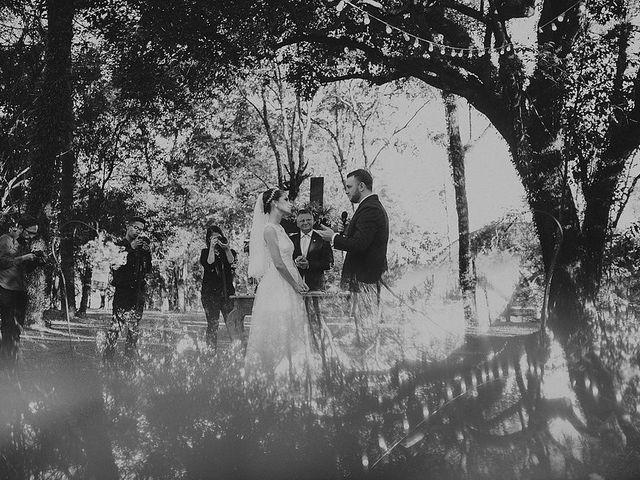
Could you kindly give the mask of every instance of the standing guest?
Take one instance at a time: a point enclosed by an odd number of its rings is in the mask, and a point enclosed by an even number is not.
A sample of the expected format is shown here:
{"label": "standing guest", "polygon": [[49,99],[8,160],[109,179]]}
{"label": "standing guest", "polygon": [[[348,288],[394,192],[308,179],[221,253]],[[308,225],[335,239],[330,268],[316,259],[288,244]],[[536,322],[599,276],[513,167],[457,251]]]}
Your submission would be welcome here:
{"label": "standing guest", "polygon": [[234,271],[237,260],[237,252],[230,248],[228,240],[224,236],[219,226],[210,226],[206,232],[206,248],[201,251],[200,262],[204,269],[201,293],[201,299],[207,321],[206,339],[208,344],[214,351],[217,347],[217,333],[219,325],[219,317],[221,313],[226,326],[231,335],[243,342],[243,328],[242,319],[239,320],[239,325],[229,325],[229,314],[233,308],[233,304],[229,296],[235,295],[234,281]]}
{"label": "standing guest", "polygon": [[354,293],[355,305],[360,311],[359,316],[378,317],[380,313],[379,308],[382,273],[387,270],[387,260],[386,255],[389,236],[389,223],[387,214],[377,195],[373,193],[373,179],[370,173],[362,168],[348,174],[345,186],[350,201],[358,206],[344,233],[336,233],[330,228],[323,226],[318,232],[323,239],[330,242],[335,249],[346,251],[342,272],[341,285]]}
{"label": "standing guest", "polygon": [[15,363],[18,351],[21,332],[25,319],[27,300],[27,295],[25,287],[25,277],[26,269],[37,264],[42,252],[29,252],[29,242],[38,234],[38,226],[35,218],[27,214],[18,219],[17,224],[10,229],[9,233],[0,236],[0,331],[2,337],[0,343],[0,353],[3,362]]}
{"label": "standing guest", "polygon": [[[330,269],[333,263],[333,252],[330,244],[322,239],[320,235],[313,230],[314,218],[310,210],[302,209],[297,212],[296,221],[299,231],[290,235],[294,247],[293,258],[303,279],[308,286],[310,291],[324,291],[325,276],[324,272]],[[320,317],[319,300],[317,296],[313,296],[310,303],[310,297],[305,297],[307,311],[311,310],[311,302],[313,305],[313,312],[318,328],[320,324]]]}
{"label": "standing guest", "polygon": [[112,276],[112,284],[115,288],[113,300],[113,312],[111,324],[106,336],[105,358],[110,358],[114,355],[117,340],[122,327],[127,329],[125,352],[134,353],[139,335],[139,323],[142,317],[146,296],[146,276],[151,270],[150,240],[142,234],[147,222],[143,217],[137,216],[128,220],[125,237],[117,241],[116,245],[124,248],[123,257],[126,253],[126,261],[113,269]]}

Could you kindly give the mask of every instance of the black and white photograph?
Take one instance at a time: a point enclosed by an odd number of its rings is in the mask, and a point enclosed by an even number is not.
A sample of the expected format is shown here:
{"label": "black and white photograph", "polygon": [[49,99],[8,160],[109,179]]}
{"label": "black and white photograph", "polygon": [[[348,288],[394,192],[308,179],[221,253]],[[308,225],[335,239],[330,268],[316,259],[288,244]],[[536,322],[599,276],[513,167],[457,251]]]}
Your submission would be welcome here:
{"label": "black and white photograph", "polygon": [[640,478],[640,4],[629,0],[0,0],[0,480],[630,480]]}

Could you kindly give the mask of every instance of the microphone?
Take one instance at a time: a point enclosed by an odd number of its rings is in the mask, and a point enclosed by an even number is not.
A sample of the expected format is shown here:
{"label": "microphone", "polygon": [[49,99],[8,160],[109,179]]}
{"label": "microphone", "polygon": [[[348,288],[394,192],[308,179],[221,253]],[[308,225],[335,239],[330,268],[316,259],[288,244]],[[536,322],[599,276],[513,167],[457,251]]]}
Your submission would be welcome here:
{"label": "microphone", "polygon": [[342,228],[342,232],[343,234],[346,229],[348,214],[346,211],[343,211],[341,215]]}

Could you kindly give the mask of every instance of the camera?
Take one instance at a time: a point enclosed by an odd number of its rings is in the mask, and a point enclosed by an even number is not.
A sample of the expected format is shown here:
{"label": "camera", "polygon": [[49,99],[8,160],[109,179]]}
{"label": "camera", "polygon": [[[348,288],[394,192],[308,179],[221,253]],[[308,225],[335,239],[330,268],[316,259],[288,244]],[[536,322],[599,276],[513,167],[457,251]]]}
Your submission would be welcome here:
{"label": "camera", "polygon": [[39,266],[43,266],[43,265],[47,264],[49,257],[47,253],[41,250],[33,250],[35,251],[31,251],[31,252],[35,257],[34,263]]}
{"label": "camera", "polygon": [[150,247],[150,238],[145,235],[139,235],[137,238],[138,241],[143,249],[149,249]]}
{"label": "camera", "polygon": [[325,226],[331,228],[331,227],[328,220],[324,217],[320,217],[314,224],[313,228],[316,229],[321,229],[322,226]]}
{"label": "camera", "polygon": [[228,244],[228,239],[225,237],[221,235],[220,235],[217,240],[217,243]]}

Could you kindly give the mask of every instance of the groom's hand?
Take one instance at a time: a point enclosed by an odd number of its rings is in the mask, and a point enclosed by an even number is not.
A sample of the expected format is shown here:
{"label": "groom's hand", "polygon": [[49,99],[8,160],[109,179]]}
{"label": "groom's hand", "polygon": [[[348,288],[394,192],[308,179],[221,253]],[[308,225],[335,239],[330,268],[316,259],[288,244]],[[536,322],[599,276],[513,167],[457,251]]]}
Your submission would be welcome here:
{"label": "groom's hand", "polygon": [[319,229],[316,229],[316,232],[321,236],[324,241],[330,242],[335,234],[334,230],[326,226],[321,224]]}

